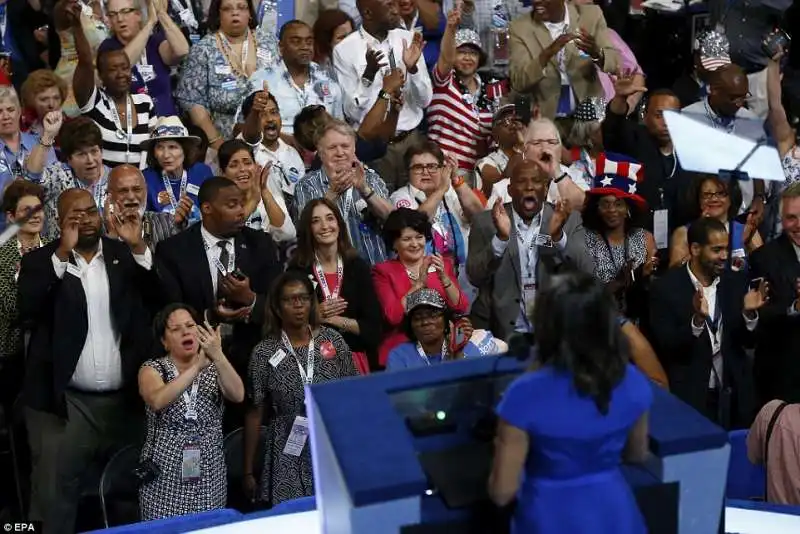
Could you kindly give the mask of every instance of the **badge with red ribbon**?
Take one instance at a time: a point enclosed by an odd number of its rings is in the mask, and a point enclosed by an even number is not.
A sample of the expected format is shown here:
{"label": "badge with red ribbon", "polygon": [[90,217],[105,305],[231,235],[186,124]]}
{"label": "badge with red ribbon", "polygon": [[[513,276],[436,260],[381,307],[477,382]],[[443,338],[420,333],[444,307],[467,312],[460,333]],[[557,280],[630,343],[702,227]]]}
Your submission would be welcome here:
{"label": "badge with red ribbon", "polygon": [[320,354],[324,360],[328,360],[333,359],[336,355],[336,349],[331,341],[324,341],[320,346]]}

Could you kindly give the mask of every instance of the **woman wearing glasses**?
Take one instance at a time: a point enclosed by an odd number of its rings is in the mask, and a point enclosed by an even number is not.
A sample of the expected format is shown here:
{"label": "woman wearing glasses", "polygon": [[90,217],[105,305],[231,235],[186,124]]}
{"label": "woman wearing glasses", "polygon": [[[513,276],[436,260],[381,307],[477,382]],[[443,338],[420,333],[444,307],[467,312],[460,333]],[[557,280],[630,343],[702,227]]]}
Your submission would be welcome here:
{"label": "woman wearing glasses", "polygon": [[[350,350],[341,335],[334,330],[320,324],[317,303],[312,283],[305,273],[289,270],[276,280],[270,293],[265,326],[266,338],[255,347],[250,360],[248,372],[249,393],[252,408],[246,416],[244,430],[244,462],[245,490],[251,498],[256,498],[263,504],[274,506],[280,502],[314,494],[311,458],[307,439],[308,423],[305,408],[305,385],[314,384],[356,375]],[[266,420],[268,430],[262,472],[254,472],[255,458],[260,427]]]}
{"label": "woman wearing glasses", "polygon": [[[764,243],[756,227],[757,223],[754,214],[747,214],[745,223],[735,220],[742,202],[742,194],[737,180],[724,181],[714,175],[703,175],[696,178],[689,189],[688,197],[696,209],[692,220],[702,217],[715,218],[727,226],[729,235],[729,246],[728,267],[737,270],[745,269],[747,256]],[[669,255],[669,265],[672,267],[686,263],[690,256],[687,234],[688,225],[676,229],[671,236]]]}

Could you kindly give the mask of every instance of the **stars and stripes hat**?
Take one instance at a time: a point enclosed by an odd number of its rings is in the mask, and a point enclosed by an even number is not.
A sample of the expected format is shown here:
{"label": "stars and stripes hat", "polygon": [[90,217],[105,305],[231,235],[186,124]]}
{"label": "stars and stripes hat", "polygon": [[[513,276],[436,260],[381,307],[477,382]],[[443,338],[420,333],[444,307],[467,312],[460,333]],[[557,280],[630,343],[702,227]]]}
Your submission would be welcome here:
{"label": "stars and stripes hat", "polygon": [[573,117],[577,120],[583,122],[601,122],[604,120],[606,112],[606,100],[602,97],[587,97],[577,105],[573,113]]}
{"label": "stars and stripes hat", "polygon": [[705,31],[698,36],[694,44],[694,50],[699,53],[701,66],[708,71],[714,71],[731,63],[729,52],[730,48],[729,40],[721,29],[714,29]]}
{"label": "stars and stripes hat", "polygon": [[595,165],[596,167],[592,187],[587,193],[588,195],[603,196],[611,195],[624,200],[635,210],[647,211],[647,203],[638,193],[638,185],[644,179],[643,166],[639,162],[620,154],[608,153],[601,153],[596,159]]}

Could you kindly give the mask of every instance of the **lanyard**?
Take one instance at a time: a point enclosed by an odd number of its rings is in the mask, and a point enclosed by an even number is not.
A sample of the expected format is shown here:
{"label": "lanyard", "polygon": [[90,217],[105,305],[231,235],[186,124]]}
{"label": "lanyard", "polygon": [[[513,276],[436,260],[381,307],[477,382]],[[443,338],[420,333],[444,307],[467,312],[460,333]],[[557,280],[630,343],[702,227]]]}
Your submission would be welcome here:
{"label": "lanyard", "polygon": [[626,263],[628,259],[628,238],[626,234],[623,244],[624,249],[623,256],[623,261],[620,267],[617,266],[613,252],[613,251],[606,235],[603,232],[602,236],[614,273],[614,275],[618,274],[621,269],[624,268]]}
{"label": "lanyard", "polygon": [[183,391],[182,395],[186,408],[184,417],[188,420],[193,421],[197,420],[198,416],[196,409],[197,396],[199,385],[197,376],[192,383],[191,392]]}
{"label": "lanyard", "polygon": [[668,156],[672,159],[672,169],[667,178],[673,178],[675,174],[677,167],[677,157],[675,153],[673,148],[672,154],[668,155],[662,155],[662,165],[666,175],[667,166],[664,163],[664,158]]}
{"label": "lanyard", "polygon": [[535,265],[530,265],[535,262],[532,261],[533,252],[537,244],[537,238],[541,224],[541,213],[535,217],[530,226],[524,233],[520,232],[520,228],[517,226],[517,235],[520,246],[520,251],[525,253],[527,258],[527,263],[528,278],[534,278],[534,273]]}
{"label": "lanyard", "polygon": [[171,183],[166,174],[162,174],[162,181],[169,198],[173,211],[177,210],[179,200],[185,195],[188,182],[187,172],[184,170],[181,178],[178,199],[175,195]]}
{"label": "lanyard", "polygon": [[715,295],[715,307],[713,320],[706,316],[705,323],[709,330],[709,332],[713,337],[716,345],[719,327],[721,323],[722,316],[721,315],[721,310],[719,294],[719,287],[717,287],[717,291]]}
{"label": "lanyard", "polygon": [[198,25],[196,18],[188,2],[185,6],[180,0],[170,0],[174,11],[178,14],[181,21],[188,28],[192,30],[197,29]]}
{"label": "lanyard", "polygon": [[110,108],[112,112],[112,119],[117,129],[116,136],[119,140],[126,140],[126,161],[127,163],[130,153],[130,148],[133,126],[131,99],[130,94],[126,98],[126,130],[122,131],[121,121],[116,104],[113,99],[109,99],[111,104]]}
{"label": "lanyard", "polygon": [[7,157],[7,146],[3,146],[0,150],[0,154],[6,167],[14,179],[23,177],[25,156],[25,150],[22,144],[22,139],[20,135],[20,145],[16,154],[14,154],[14,163],[10,164]]}
{"label": "lanyard", "polygon": [[337,257],[337,267],[336,271],[337,279],[336,286],[331,290],[328,285],[326,277],[321,264],[317,258],[314,264],[314,270],[322,291],[324,299],[328,300],[338,298],[341,288],[343,276],[343,263],[342,258],[339,254]]}
{"label": "lanyard", "polygon": [[302,379],[305,385],[309,385],[313,383],[314,371],[314,356],[315,342],[313,332],[309,327],[310,340],[308,346],[306,369],[303,369],[299,357],[295,351],[286,333],[282,330],[282,342],[285,347],[295,359]]}
{"label": "lanyard", "polygon": [[[249,28],[242,46],[241,63],[241,70],[242,76],[247,76],[246,71],[249,54],[249,49],[251,34]],[[229,63],[233,58],[233,48],[230,42],[223,32],[219,31],[217,34],[224,47],[227,49],[229,57],[228,56]],[[235,67],[233,64],[231,67]]]}
{"label": "lanyard", "polygon": [[735,117],[731,118],[724,118],[717,115],[710,107],[708,102],[708,98],[704,98],[704,103],[705,111],[708,119],[711,121],[712,125],[715,129],[722,129],[729,133],[734,133],[735,127]]}
{"label": "lanyard", "polygon": [[[416,344],[416,349],[418,353],[421,358],[426,364],[426,365],[430,366],[431,364],[430,360],[428,356],[424,351],[420,343],[418,341]],[[442,361],[446,360],[447,352],[447,341],[446,336],[442,344],[441,354],[442,356]]]}
{"label": "lanyard", "polygon": [[[220,254],[215,255],[212,255],[211,258],[215,266],[220,273],[224,276],[234,271],[234,258],[233,253],[229,253],[227,264],[227,268],[223,266],[218,256],[221,254],[222,250],[220,249]],[[210,250],[211,246],[204,240],[203,244],[207,252]]]}

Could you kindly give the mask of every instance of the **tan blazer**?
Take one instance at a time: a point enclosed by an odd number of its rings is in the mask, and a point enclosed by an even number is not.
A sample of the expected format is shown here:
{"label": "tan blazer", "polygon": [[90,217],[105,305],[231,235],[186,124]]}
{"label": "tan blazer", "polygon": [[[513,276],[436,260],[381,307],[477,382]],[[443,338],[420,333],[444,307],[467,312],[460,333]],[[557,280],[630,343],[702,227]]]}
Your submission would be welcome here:
{"label": "tan blazer", "polygon": [[312,26],[316,21],[319,11],[330,9],[338,9],[339,0],[295,0],[295,18],[301,20]]}
{"label": "tan blazer", "polygon": [[[561,81],[555,56],[543,67],[538,59],[542,51],[554,41],[543,23],[534,20],[532,14],[521,15],[510,24],[510,81],[512,89],[518,93],[532,95],[539,104],[542,116],[553,119],[556,114],[561,87]],[[565,46],[565,61],[567,74],[577,102],[589,96],[603,96],[603,89],[597,75],[597,66],[606,72],[615,73],[620,65],[620,56],[609,39],[607,26],[603,14],[599,7],[592,5],[584,5],[576,6],[568,2],[569,21],[569,33],[583,29],[593,36],[604,54],[604,65],[597,65],[588,58],[580,55],[579,49],[571,42]]]}

